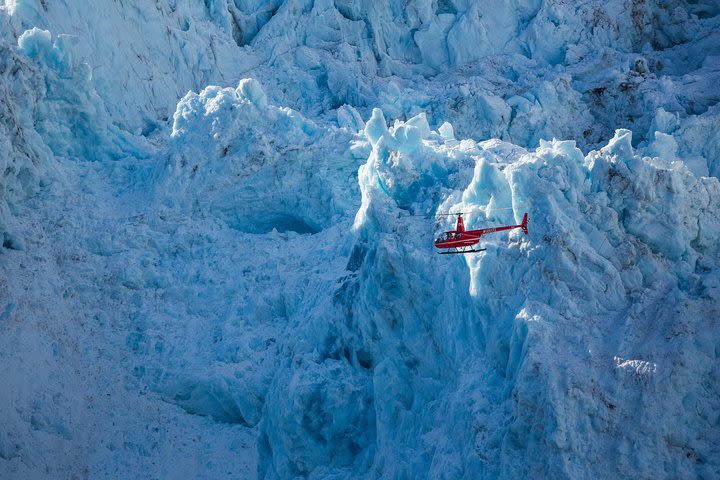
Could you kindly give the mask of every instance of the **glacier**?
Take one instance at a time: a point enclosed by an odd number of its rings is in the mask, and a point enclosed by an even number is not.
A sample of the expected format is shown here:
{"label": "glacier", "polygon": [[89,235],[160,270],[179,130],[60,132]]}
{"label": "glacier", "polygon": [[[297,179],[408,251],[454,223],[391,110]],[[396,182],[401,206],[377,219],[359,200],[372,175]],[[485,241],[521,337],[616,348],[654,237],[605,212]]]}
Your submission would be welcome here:
{"label": "glacier", "polygon": [[[176,0],[140,1],[0,0],[0,361],[0,478],[616,478],[720,478],[720,220],[720,5],[711,0],[511,1],[501,5],[464,0],[357,2],[342,0]],[[516,224],[528,211],[530,233],[500,233],[482,239],[483,253],[465,256],[437,256],[431,243],[437,232],[452,229],[453,219],[437,214],[463,211],[469,226]]]}

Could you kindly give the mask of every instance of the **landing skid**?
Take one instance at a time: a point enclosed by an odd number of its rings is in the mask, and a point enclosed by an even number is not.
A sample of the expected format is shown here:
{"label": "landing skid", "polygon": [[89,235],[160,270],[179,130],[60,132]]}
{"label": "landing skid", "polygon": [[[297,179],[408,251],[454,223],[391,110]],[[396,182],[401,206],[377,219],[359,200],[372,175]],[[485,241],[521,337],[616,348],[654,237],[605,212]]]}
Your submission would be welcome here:
{"label": "landing skid", "polygon": [[459,250],[459,249],[443,251],[439,251],[438,254],[463,254],[470,253],[481,252],[486,250],[486,247],[481,249]]}

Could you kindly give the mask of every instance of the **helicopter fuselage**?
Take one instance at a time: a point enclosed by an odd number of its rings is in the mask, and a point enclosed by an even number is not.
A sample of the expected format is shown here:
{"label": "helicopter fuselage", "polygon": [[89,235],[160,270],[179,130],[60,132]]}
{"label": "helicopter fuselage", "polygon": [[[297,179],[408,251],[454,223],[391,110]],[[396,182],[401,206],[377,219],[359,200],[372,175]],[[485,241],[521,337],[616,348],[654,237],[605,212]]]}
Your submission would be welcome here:
{"label": "helicopter fuselage", "polygon": [[[468,253],[465,249],[479,243],[482,235],[502,231],[520,228],[527,236],[528,232],[527,226],[528,218],[527,213],[524,213],[522,224],[496,227],[472,230],[465,230],[463,220],[460,214],[457,221],[456,230],[445,232],[436,239],[434,243],[435,247],[439,249],[456,249],[456,252],[446,252],[449,253]],[[472,251],[480,251],[478,250],[469,250]]]}

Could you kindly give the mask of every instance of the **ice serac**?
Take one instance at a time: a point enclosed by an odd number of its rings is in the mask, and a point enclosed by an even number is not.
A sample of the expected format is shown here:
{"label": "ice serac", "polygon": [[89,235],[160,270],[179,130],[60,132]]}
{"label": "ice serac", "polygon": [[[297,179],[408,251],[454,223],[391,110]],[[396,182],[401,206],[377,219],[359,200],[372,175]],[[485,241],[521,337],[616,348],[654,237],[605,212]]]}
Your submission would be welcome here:
{"label": "ice serac", "polygon": [[162,198],[170,208],[182,208],[188,211],[206,212],[223,220],[233,228],[250,233],[268,233],[274,229],[281,232],[315,233],[336,221],[353,206],[351,191],[355,188],[352,179],[356,167],[346,147],[353,134],[344,129],[322,128],[296,111],[271,105],[258,81],[254,79],[242,79],[237,88],[208,87],[198,94],[190,92],[180,102],[174,116],[168,169],[161,186]]}
{"label": "ice serac", "polygon": [[[113,127],[104,109],[104,104],[93,87],[89,66],[74,57],[74,39],[63,34],[53,40],[51,33],[34,27],[22,33],[17,40],[12,41],[4,35],[0,37],[0,49],[3,53],[0,63],[0,73],[3,79],[0,95],[3,122],[0,126],[0,141],[4,146],[0,155],[0,165],[4,178],[0,186],[0,233],[6,248],[19,248],[23,241],[8,225],[10,212],[23,210],[26,202],[44,187],[63,179],[63,173],[58,169],[57,158],[66,158],[76,160],[106,160],[121,155],[121,145],[128,145],[127,137]],[[3,27],[7,27],[5,16],[0,18]]]}
{"label": "ice serac", "polygon": [[[366,339],[376,365],[374,380],[384,387],[381,372],[405,372],[391,382],[403,391],[386,397],[376,389],[378,419],[375,465],[392,466],[391,477],[452,465],[461,449],[459,476],[470,478],[550,475],[573,478],[590,477],[613,471],[616,475],[710,473],[708,450],[719,441],[716,435],[701,439],[694,436],[704,418],[682,408],[683,398],[707,413],[717,408],[717,401],[692,379],[714,379],[716,354],[696,340],[693,332],[711,332],[718,310],[718,275],[713,271],[718,253],[718,179],[696,177],[682,165],[636,155],[628,131],[618,131],[605,148],[585,156],[570,142],[544,142],[533,152],[494,142],[448,149],[442,141],[425,141],[413,155],[404,154],[395,137],[403,125],[383,131],[378,110],[368,124],[367,135],[375,148],[359,176],[364,203],[356,219],[359,249],[365,252],[349,309],[359,321],[352,335]],[[420,259],[417,252],[428,251],[422,232],[427,223],[407,214],[427,212],[429,217],[436,211],[480,210],[491,221],[517,224],[524,210],[529,210],[532,228],[529,237],[513,235],[486,240],[487,253],[453,264],[441,263],[430,254]],[[456,417],[427,417],[427,411],[453,405]],[[648,460],[637,460],[641,450],[626,449],[637,442],[647,446]],[[496,211],[498,197],[514,211]],[[433,193],[443,193],[445,203],[432,202]],[[661,413],[667,406],[678,416],[672,419]],[[447,445],[451,437],[465,439],[460,445]],[[451,425],[453,436],[439,433]],[[459,376],[449,381],[448,370]],[[392,417],[381,417],[389,407]]]}
{"label": "ice serac", "polygon": [[0,50],[2,54],[0,61],[0,75],[3,80],[0,86],[0,114],[4,120],[0,125],[0,169],[3,173],[0,189],[0,233],[5,248],[20,248],[21,242],[9,224],[12,220],[12,215],[28,198],[32,198],[51,177],[47,171],[52,165],[52,154],[33,127],[33,120],[27,112],[33,110],[35,97],[29,85],[34,73],[30,67],[23,64],[13,51],[13,47],[0,40]]}
{"label": "ice serac", "polygon": [[[451,472],[459,478],[535,476],[590,477],[612,472],[616,475],[708,474],[715,469],[710,451],[718,441],[716,434],[699,440],[693,433],[703,428],[705,415],[717,408],[716,395],[703,390],[715,375],[716,352],[692,332],[711,332],[718,307],[717,245],[718,181],[713,178],[697,178],[683,164],[637,155],[629,132],[620,130],[602,150],[585,155],[570,141],[549,141],[531,151],[498,141],[457,143],[429,130],[422,135],[423,116],[388,127],[381,111],[375,109],[364,130],[372,151],[357,175],[363,200],[353,226],[354,241],[344,275],[331,297],[300,308],[318,316],[308,324],[294,319],[300,339],[291,341],[291,357],[275,376],[261,428],[261,475],[276,479],[291,475],[324,476],[435,476]],[[530,212],[532,226],[528,237],[513,233],[487,238],[485,254],[450,263],[432,253],[426,233],[436,211],[478,210],[467,222],[518,223],[524,211]],[[368,416],[376,420],[361,436],[356,426],[368,424]],[[683,410],[684,400],[707,413]],[[661,415],[668,406],[676,414],[673,418]],[[345,391],[344,404],[334,392]]]}
{"label": "ice serac", "polygon": [[27,57],[35,64],[35,68],[42,73],[41,81],[36,84],[38,101],[36,108],[32,113],[35,128],[52,151],[55,156],[90,160],[107,160],[120,155],[120,148],[112,144],[114,136],[121,143],[123,136],[120,131],[114,131],[103,102],[96,92],[92,80],[91,66],[75,58],[75,51],[79,38],[69,35],[60,35],[53,41],[50,31],[34,28],[24,32],[18,39],[18,53]]}

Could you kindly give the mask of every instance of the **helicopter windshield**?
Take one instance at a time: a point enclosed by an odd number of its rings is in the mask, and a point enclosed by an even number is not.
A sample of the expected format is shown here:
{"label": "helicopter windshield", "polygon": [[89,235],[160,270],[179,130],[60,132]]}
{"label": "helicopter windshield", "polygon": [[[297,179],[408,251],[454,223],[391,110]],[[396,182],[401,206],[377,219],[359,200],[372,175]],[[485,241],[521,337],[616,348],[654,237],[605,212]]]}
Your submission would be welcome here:
{"label": "helicopter windshield", "polygon": [[454,239],[456,235],[455,232],[445,232],[440,235],[436,240],[438,242],[443,242],[449,240]]}

